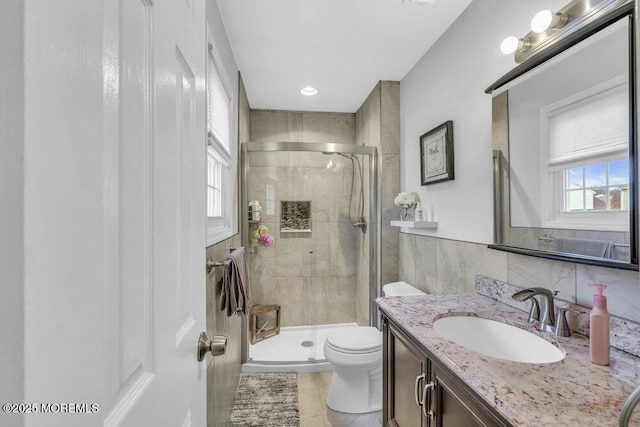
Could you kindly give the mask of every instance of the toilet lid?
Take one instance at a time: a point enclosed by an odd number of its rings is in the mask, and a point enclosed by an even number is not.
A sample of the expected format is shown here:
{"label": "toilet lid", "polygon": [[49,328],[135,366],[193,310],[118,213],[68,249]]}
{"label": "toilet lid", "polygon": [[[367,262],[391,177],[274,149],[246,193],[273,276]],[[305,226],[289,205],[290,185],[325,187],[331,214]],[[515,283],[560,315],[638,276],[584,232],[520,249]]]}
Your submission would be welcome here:
{"label": "toilet lid", "polygon": [[380,331],[374,327],[365,327],[356,326],[352,327],[347,327],[336,329],[328,333],[326,339],[328,344],[338,350],[342,350],[348,352],[372,352],[378,350],[382,347],[382,335]]}

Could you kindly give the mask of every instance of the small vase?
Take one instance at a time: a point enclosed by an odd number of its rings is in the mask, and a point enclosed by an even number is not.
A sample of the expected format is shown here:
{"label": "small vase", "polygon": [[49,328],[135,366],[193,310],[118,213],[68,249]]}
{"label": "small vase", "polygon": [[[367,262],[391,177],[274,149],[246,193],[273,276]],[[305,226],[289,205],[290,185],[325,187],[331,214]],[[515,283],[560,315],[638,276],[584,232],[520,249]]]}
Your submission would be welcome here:
{"label": "small vase", "polygon": [[413,221],[414,219],[414,210],[415,204],[410,204],[412,205],[402,205],[401,220],[402,221]]}

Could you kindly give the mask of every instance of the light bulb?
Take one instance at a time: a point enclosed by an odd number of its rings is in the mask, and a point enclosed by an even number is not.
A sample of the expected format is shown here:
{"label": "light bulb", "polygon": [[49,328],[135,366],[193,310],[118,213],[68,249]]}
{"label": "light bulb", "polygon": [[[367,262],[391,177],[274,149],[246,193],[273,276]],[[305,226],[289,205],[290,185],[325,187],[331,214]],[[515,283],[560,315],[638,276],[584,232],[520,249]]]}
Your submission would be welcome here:
{"label": "light bulb", "polygon": [[510,54],[514,53],[517,49],[520,43],[519,39],[518,38],[513,36],[509,36],[503,40],[500,46],[500,49],[503,54]]}
{"label": "light bulb", "polygon": [[549,10],[542,10],[533,17],[531,21],[531,30],[536,33],[542,33],[548,30],[553,28],[558,29],[563,27],[567,23],[568,19],[568,15],[564,13],[554,13]]}
{"label": "light bulb", "polygon": [[548,30],[552,25],[554,14],[549,10],[542,10],[535,15],[532,19],[530,24],[532,32],[538,33],[542,33]]}

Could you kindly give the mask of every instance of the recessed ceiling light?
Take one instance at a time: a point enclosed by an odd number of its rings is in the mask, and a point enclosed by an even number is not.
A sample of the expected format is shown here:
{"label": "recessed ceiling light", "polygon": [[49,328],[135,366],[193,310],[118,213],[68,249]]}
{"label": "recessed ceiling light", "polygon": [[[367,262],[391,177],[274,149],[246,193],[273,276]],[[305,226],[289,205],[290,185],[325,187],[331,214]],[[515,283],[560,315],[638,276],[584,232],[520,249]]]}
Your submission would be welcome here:
{"label": "recessed ceiling light", "polygon": [[308,96],[312,96],[317,94],[318,92],[318,90],[312,87],[308,86],[300,90],[300,93],[303,95]]}

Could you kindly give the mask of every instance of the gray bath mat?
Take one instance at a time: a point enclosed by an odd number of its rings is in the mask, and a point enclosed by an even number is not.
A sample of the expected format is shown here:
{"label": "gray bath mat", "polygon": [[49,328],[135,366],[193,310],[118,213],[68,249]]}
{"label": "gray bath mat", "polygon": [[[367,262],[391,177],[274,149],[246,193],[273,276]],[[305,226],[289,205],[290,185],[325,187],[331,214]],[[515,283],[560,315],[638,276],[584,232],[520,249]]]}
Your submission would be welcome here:
{"label": "gray bath mat", "polygon": [[260,426],[299,427],[300,423],[299,418],[297,382],[296,373],[264,373],[252,374],[242,373],[230,420],[230,427]]}

